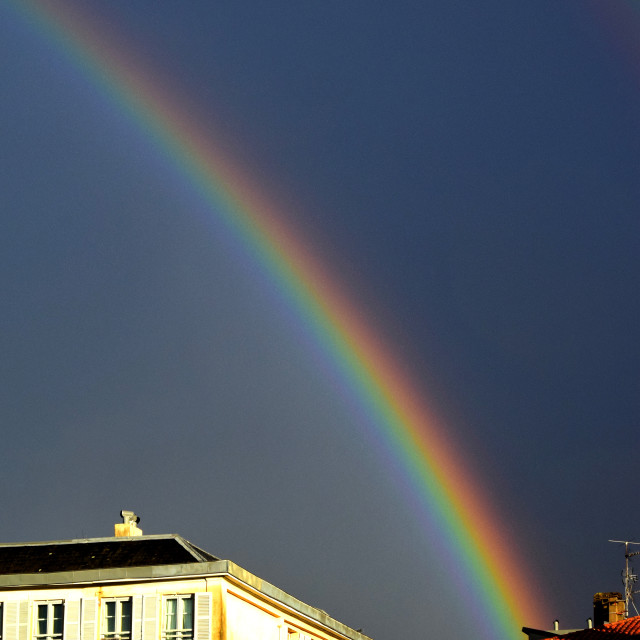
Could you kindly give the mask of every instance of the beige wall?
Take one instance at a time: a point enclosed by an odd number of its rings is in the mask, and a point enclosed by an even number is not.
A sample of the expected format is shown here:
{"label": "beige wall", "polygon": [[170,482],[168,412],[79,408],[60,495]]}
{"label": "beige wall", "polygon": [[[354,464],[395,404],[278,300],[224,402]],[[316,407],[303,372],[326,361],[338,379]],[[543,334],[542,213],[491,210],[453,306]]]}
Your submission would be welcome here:
{"label": "beige wall", "polygon": [[131,597],[133,604],[133,621],[132,640],[161,640],[164,598],[172,595],[195,594],[195,640],[340,640],[346,637],[325,628],[288,607],[237,580],[222,576],[217,577],[135,583],[78,586],[71,588],[48,588],[0,592],[0,601],[3,605],[5,627],[2,640],[32,640],[35,627],[36,602],[65,601],[65,629],[64,640],[99,640],[103,621],[103,599]]}

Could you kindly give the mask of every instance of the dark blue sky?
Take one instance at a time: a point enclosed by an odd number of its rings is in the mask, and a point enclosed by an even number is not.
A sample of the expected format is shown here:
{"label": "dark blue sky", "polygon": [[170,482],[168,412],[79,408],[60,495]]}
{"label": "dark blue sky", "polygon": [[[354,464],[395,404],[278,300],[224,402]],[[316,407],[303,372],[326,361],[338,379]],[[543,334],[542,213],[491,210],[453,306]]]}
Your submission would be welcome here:
{"label": "dark blue sky", "polygon": [[[409,371],[467,445],[481,481],[519,544],[523,560],[545,589],[550,611],[565,626],[583,626],[595,591],[619,590],[622,553],[608,538],[640,540],[634,509],[640,404],[640,222],[640,54],[635,43],[640,17],[631,2],[367,2],[178,2],[69,0],[63,4],[87,8],[165,82],[194,105],[194,118],[219,132],[249,174],[289,204],[288,213],[338,274]],[[465,593],[457,591],[395,479],[338,387],[312,354],[296,321],[279,306],[260,275],[221,237],[206,206],[137,127],[27,21],[6,6],[0,7],[0,261],[1,321],[0,402],[5,437],[0,456],[0,489],[5,510],[0,536],[5,541],[109,535],[121,507],[137,510],[147,533],[177,532],[380,640],[432,632],[472,638],[474,622],[465,618]],[[443,597],[454,601],[455,618],[441,607]]]}

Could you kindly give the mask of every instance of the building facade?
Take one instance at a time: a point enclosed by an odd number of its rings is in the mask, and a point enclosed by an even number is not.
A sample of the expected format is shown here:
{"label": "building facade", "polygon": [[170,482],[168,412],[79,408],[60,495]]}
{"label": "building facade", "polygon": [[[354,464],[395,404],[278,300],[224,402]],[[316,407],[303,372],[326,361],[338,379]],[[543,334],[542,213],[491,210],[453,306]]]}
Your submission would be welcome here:
{"label": "building facade", "polygon": [[302,602],[229,561],[216,558],[177,535],[143,536],[137,526],[137,518],[133,514],[116,528],[116,537],[50,542],[0,545],[0,640],[369,640],[366,636],[337,621],[324,612]]}

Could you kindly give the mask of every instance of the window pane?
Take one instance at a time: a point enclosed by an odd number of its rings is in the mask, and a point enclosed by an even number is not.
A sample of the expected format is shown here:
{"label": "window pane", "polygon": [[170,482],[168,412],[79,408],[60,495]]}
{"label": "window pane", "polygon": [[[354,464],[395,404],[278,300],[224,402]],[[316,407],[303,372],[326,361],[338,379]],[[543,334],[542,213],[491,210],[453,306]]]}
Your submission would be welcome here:
{"label": "window pane", "polygon": [[189,598],[183,600],[183,614],[182,629],[187,630],[193,629],[193,600],[190,596]]}
{"label": "window pane", "polygon": [[53,612],[53,634],[58,635],[62,635],[63,627],[63,604],[52,604]]}
{"label": "window pane", "polygon": [[114,633],[116,630],[116,602],[112,601],[105,602],[106,633]]}
{"label": "window pane", "polygon": [[177,604],[177,599],[174,598],[166,600],[166,621],[165,628],[168,630],[176,630],[177,618],[176,614]]}
{"label": "window pane", "polygon": [[121,631],[129,633],[131,632],[131,606],[132,608],[131,600],[125,600],[121,602],[121,616],[122,614],[121,623]]}
{"label": "window pane", "polygon": [[47,612],[48,608],[46,604],[38,604],[38,625],[37,623],[38,632],[37,630],[38,635],[47,635]]}

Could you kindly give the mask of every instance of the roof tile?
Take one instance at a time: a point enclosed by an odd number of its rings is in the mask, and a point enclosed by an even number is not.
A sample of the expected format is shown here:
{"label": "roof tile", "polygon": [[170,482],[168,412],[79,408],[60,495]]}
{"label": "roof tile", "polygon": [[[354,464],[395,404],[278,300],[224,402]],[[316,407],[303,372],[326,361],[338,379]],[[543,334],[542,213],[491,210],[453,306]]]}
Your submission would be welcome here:
{"label": "roof tile", "polygon": [[612,623],[606,623],[604,626],[590,629],[586,629],[573,632],[560,637],[556,636],[549,640],[625,640],[630,636],[640,635],[640,616],[634,616],[618,622]]}

